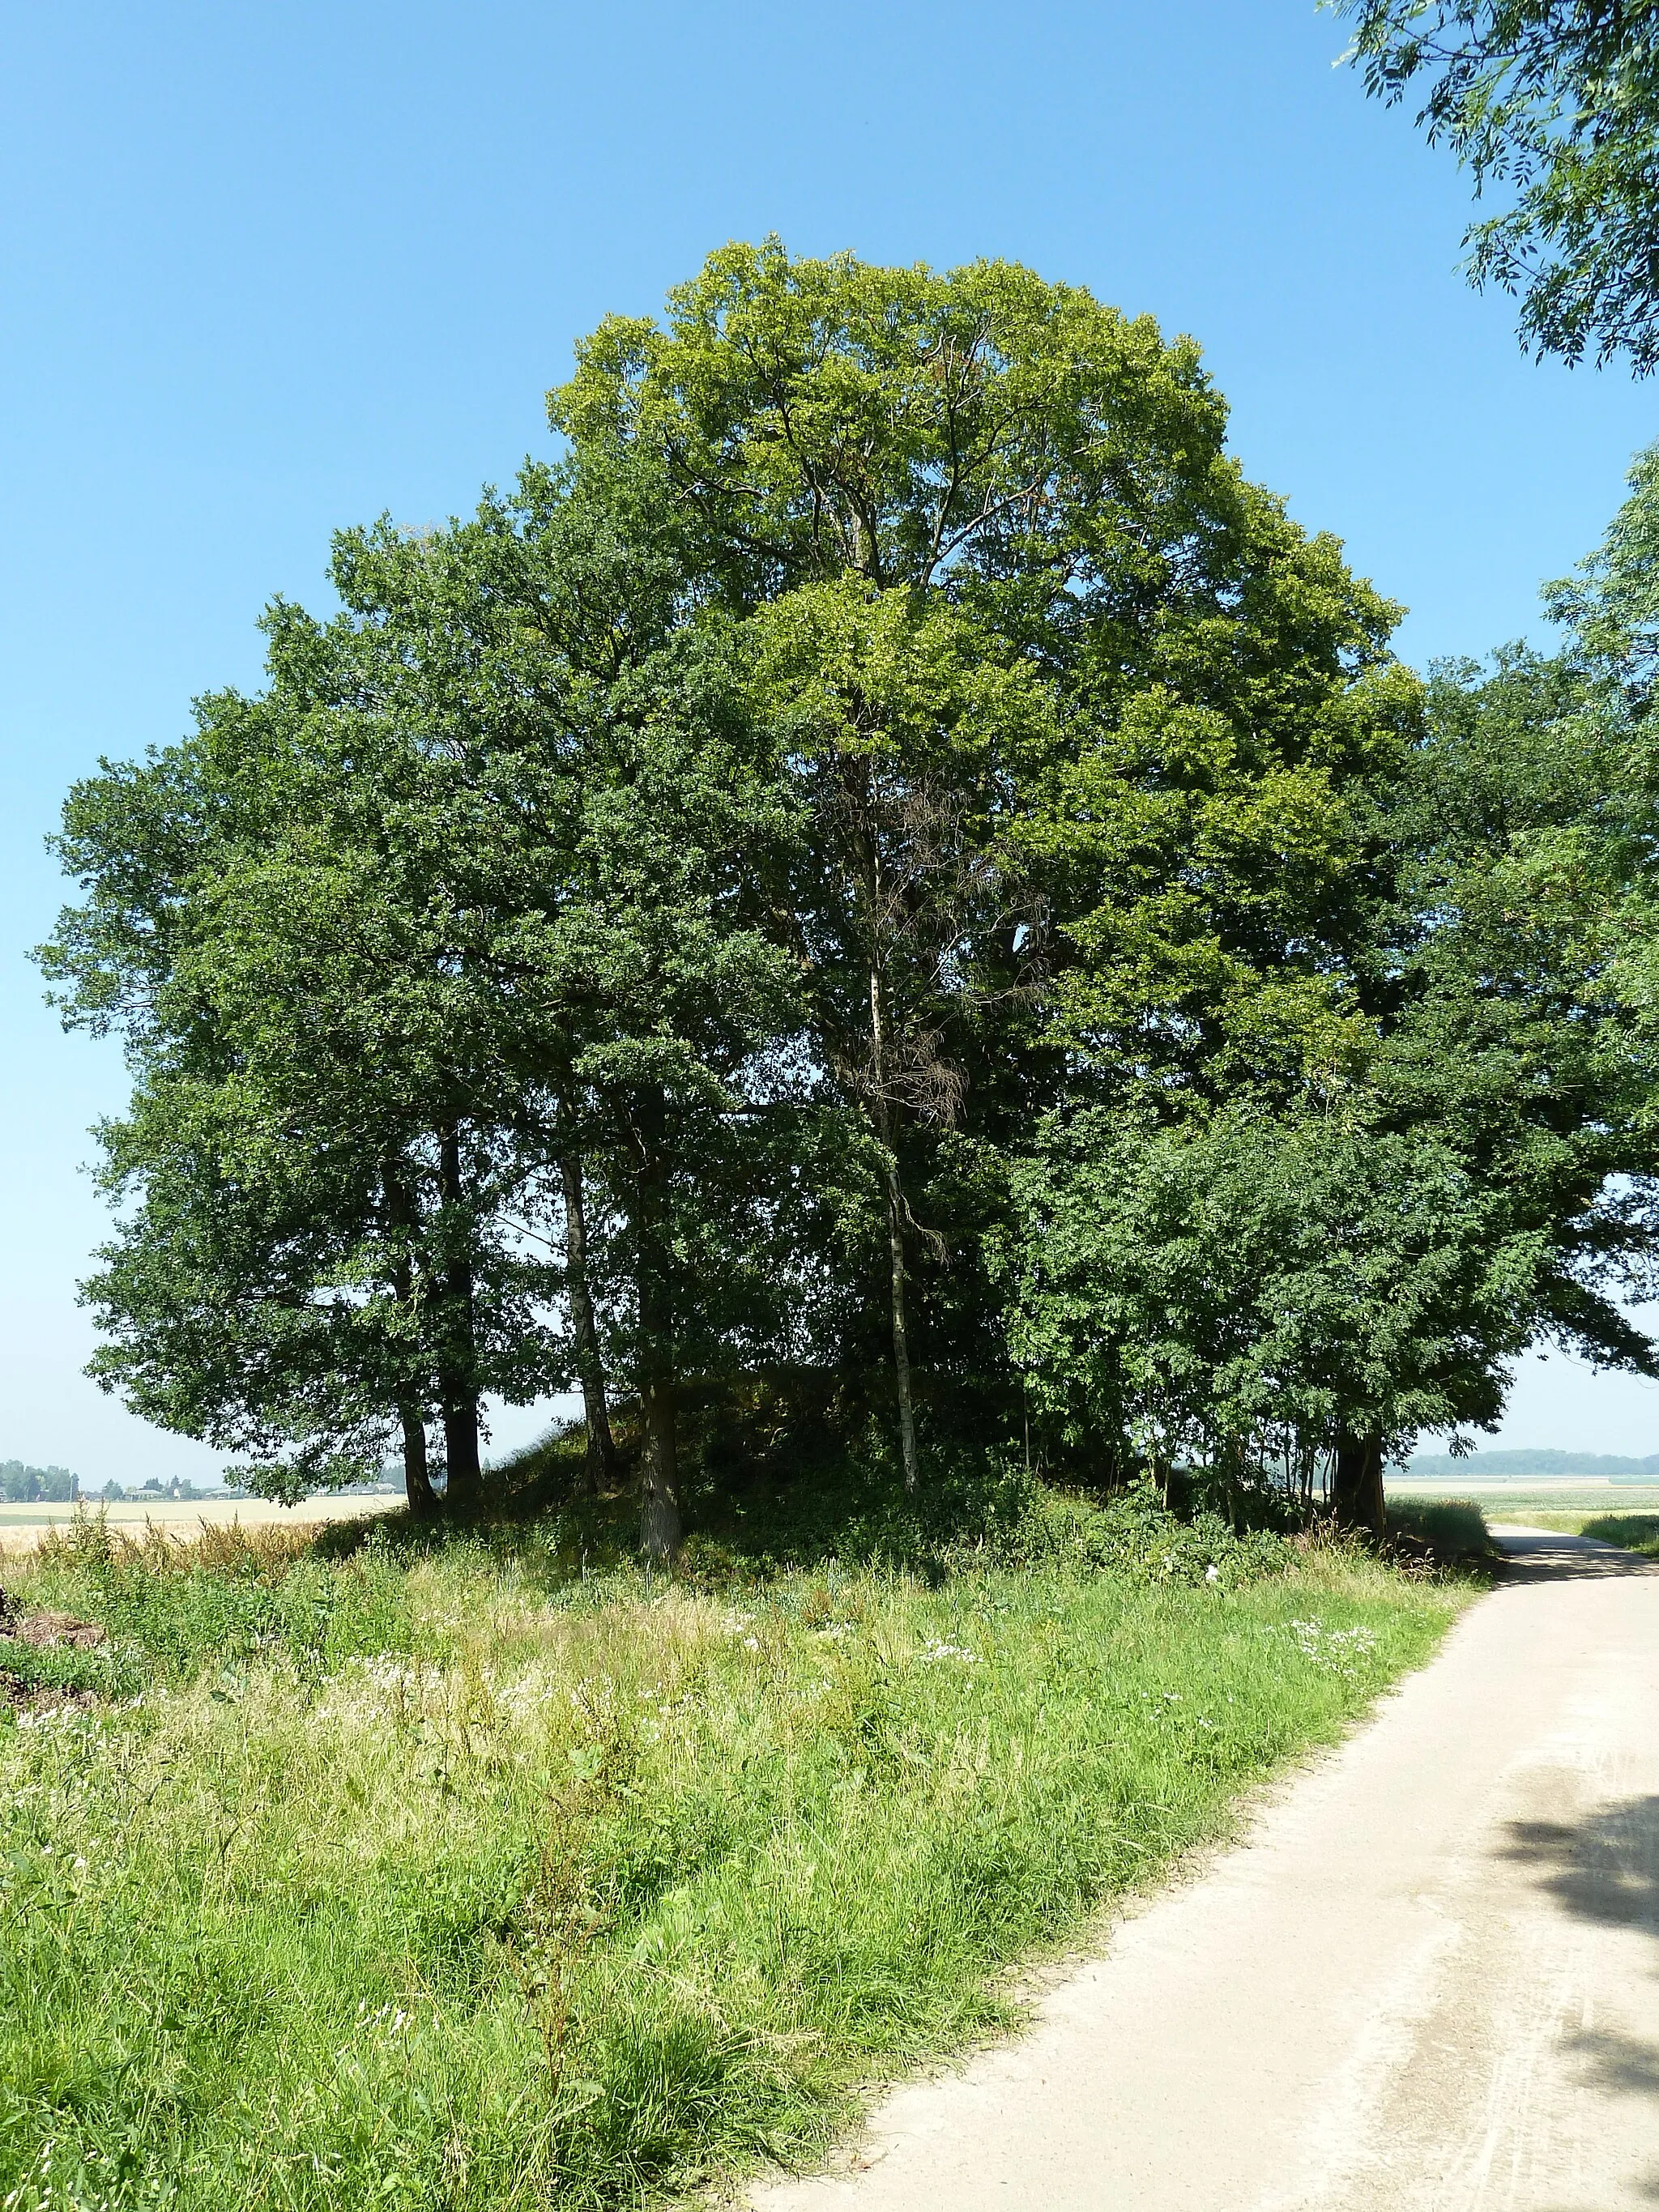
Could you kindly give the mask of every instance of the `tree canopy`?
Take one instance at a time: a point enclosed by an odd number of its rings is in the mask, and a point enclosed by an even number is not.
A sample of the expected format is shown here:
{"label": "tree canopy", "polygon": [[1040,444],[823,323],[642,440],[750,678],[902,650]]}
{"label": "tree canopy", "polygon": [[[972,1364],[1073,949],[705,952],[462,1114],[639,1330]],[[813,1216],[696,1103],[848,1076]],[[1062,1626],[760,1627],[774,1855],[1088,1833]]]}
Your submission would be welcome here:
{"label": "tree canopy", "polygon": [[1346,1510],[1375,1518],[1386,1452],[1496,1418],[1509,1357],[1540,1331],[1646,1371],[1654,1357],[1617,1302],[1646,1252],[1650,1006],[1628,919],[1645,891],[1646,508],[1559,598],[1569,650],[1415,676],[1390,653],[1395,609],[1239,470],[1196,349],[1009,264],[945,272],[792,258],[775,242],[718,252],[656,322],[607,320],[549,404],[566,450],[441,530],[356,529],[334,541],[335,617],[272,605],[264,688],[204,698],[189,738],[71,793],[59,849],[82,890],[42,957],[67,1022],[125,1034],[134,1100],[101,1134],[117,1230],[85,1291],[106,1334],[94,1370],[147,1416],[233,1451],[273,1491],[353,1479],[398,1447],[417,1506],[479,1501],[483,1407],[580,1389],[592,1485],[636,1480],[647,1551],[675,1552],[690,1495],[722,1478],[708,1409],[767,1401],[800,1453],[836,1448],[923,1504],[951,1468],[1022,1455],[1069,1479],[1111,1482],[1177,1459],[1226,1486],[1328,1462]]}

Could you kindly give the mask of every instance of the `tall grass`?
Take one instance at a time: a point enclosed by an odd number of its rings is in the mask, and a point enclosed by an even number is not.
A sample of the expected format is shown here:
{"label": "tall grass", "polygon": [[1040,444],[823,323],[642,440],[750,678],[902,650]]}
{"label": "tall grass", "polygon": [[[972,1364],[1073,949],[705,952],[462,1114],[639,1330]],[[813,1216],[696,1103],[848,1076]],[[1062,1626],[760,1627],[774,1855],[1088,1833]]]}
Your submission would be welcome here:
{"label": "tall grass", "polygon": [[1390,1499],[1388,1508],[1389,1528],[1396,1541],[1404,1539],[1404,1548],[1425,1550],[1441,1562],[1476,1567],[1496,1559],[1498,1554],[1489,1533],[1482,1507],[1473,1500],[1449,1498],[1437,1499]]}
{"label": "tall grass", "polygon": [[1577,1533],[1650,1557],[1659,1558],[1659,1515],[1610,1515],[1603,1514],[1581,1522]]}
{"label": "tall grass", "polygon": [[1224,1826],[1238,1791],[1303,1747],[1334,1737],[1379,1688],[1429,1653],[1463,1595],[1338,1550],[1194,1563],[1186,1551],[1091,1565],[1090,1542],[1051,1542],[1023,1565],[964,1555],[933,1577],[832,1563],[704,1589],[623,1571],[570,1576],[560,1542],[480,1538],[402,1557],[386,1533],[345,1557],[220,1539],[216,1551],[129,1546],[88,1529],[7,1579],[13,1594],[100,1620],[137,1692],[91,1710],[44,1703],[0,1725],[0,2198],[7,2212],[617,2206],[763,2157],[802,2157],[849,2112],[859,2084],[987,2033],[1011,2017],[998,1970],[1070,1935],[1104,1901]]}

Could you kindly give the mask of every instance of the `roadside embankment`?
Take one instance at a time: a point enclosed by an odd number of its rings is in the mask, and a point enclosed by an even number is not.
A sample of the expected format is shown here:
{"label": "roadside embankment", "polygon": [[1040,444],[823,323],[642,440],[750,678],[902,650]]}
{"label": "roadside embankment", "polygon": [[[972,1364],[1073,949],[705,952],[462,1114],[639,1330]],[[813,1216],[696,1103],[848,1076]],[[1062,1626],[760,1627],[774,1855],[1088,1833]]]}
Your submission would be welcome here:
{"label": "roadside embankment", "polygon": [[808,2158],[857,2112],[860,2089],[1012,2025],[1005,1970],[1075,1938],[1111,1898],[1155,1882],[1182,1850],[1225,1833],[1239,1796],[1310,1746],[1339,1740],[1382,1689],[1429,1656],[1469,1592],[1343,1549],[1236,1540],[1143,1516],[1127,1533],[1076,1506],[1017,1563],[970,1549],[945,1561],[723,1570],[718,1580],[591,1572],[555,1524],[441,1540],[392,1522],[355,1544],[276,1531],[215,1531],[194,1549],[85,1528],[7,1573],[18,1604],[97,1625],[105,1641],[70,1652],[0,1726],[0,2193],[15,2212],[108,2199],[110,2177],[129,2172],[178,2212],[622,2205],[769,2157]]}

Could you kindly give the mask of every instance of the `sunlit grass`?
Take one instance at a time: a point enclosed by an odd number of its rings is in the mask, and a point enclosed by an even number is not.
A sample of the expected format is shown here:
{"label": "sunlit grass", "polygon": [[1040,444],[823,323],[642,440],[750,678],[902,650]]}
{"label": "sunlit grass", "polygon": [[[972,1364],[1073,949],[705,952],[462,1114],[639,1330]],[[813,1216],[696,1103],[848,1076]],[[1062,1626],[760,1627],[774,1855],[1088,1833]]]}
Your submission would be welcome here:
{"label": "sunlit grass", "polygon": [[1387,1509],[1389,1530],[1396,1535],[1416,1539],[1431,1548],[1435,1556],[1446,1564],[1462,1563],[1474,1567],[1497,1558],[1481,1505],[1473,1500],[1449,1498],[1437,1499],[1390,1499]]}
{"label": "sunlit grass", "polygon": [[802,2156],[850,2112],[857,2086],[982,2036],[1010,2018],[998,1970],[1071,1936],[1104,1902],[1224,1828],[1239,1792],[1301,1748],[1334,1738],[1382,1686],[1426,1656],[1466,1595],[1332,1547],[1257,1578],[1161,1582],[1059,1560],[1042,1567],[960,1564],[939,1582],[831,1565],[719,1591],[618,1573],[573,1580],[534,1542],[465,1541],[405,1560],[381,1537],[340,1559],[277,1531],[191,1552],[78,1540],[7,1576],[14,1594],[102,1620],[143,1693],[88,1711],[43,1705],[0,1726],[0,2186],[7,2209],[486,2207],[618,2204],[765,2156]]}
{"label": "sunlit grass", "polygon": [[1659,1559],[1659,1513],[1611,1513],[1604,1511],[1587,1515],[1583,1510],[1570,1512],[1528,1513],[1526,1516],[1528,1524],[1553,1531],[1583,1535]]}

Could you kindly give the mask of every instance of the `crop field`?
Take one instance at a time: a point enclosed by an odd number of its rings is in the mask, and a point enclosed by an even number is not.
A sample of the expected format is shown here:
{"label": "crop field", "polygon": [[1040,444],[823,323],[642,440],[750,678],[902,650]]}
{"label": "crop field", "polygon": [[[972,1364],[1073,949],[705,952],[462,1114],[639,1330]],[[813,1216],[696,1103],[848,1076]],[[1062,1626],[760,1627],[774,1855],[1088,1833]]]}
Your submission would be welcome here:
{"label": "crop field", "polygon": [[1387,1485],[1389,1506],[1412,1507],[1429,1501],[1468,1500],[1477,1504],[1490,1521],[1500,1522],[1532,1522],[1534,1525],[1566,1527],[1569,1521],[1600,1515],[1659,1514],[1659,1486],[1614,1483],[1607,1480],[1562,1481],[1403,1481],[1396,1479]]}

